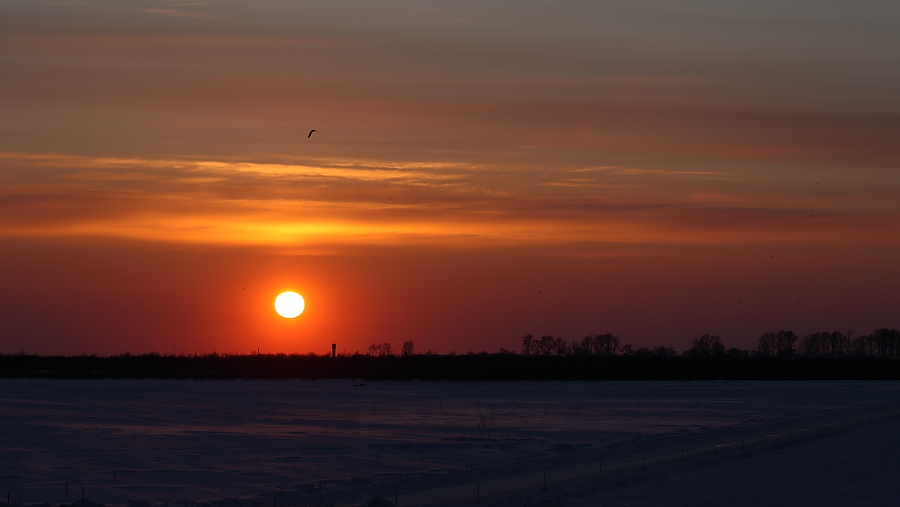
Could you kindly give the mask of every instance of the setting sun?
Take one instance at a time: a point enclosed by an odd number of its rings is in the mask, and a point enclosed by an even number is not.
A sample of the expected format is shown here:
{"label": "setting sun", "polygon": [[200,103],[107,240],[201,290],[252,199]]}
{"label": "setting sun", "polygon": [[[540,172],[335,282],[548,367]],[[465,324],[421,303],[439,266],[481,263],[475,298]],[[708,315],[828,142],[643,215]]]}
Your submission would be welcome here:
{"label": "setting sun", "polygon": [[277,313],[284,318],[294,318],[303,313],[305,307],[305,303],[302,296],[294,292],[284,292],[277,297],[275,301],[275,308]]}

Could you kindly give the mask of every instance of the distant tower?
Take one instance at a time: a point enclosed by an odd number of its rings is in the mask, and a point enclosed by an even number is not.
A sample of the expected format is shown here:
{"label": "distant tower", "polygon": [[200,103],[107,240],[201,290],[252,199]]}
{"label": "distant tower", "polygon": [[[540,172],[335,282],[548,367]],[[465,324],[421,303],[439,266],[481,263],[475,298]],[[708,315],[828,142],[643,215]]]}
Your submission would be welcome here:
{"label": "distant tower", "polygon": [[332,352],[332,356],[333,358],[336,357],[336,344],[333,343],[331,346]]}

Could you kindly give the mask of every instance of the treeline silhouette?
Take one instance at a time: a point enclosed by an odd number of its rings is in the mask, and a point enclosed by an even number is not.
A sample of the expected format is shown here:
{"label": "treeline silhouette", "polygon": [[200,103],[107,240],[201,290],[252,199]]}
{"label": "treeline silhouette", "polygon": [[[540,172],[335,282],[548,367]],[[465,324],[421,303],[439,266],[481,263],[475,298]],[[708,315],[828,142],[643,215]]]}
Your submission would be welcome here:
{"label": "treeline silhouette", "polygon": [[[719,335],[705,334],[692,341],[692,347],[682,353],[681,357],[703,358],[718,357],[747,358],[752,357],[789,359],[799,356],[809,358],[838,358],[842,357],[900,359],[900,330],[883,328],[868,334],[853,338],[852,333],[830,332],[812,333],[801,338],[792,331],[767,332],[761,335],[756,349],[746,350],[735,348],[726,349]],[[589,335],[580,340],[568,343],[560,337],[544,336],[538,339],[529,333],[522,338],[522,354],[541,356],[638,356],[677,357],[678,353],[674,348],[661,347],[636,349],[629,345],[620,346],[620,338],[611,334]]]}
{"label": "treeline silhouette", "polygon": [[900,332],[894,329],[880,329],[871,334],[855,337],[839,333],[816,333],[799,338],[789,330],[762,334],[754,350],[726,349],[720,336],[706,334],[694,340],[691,347],[680,354],[670,347],[635,348],[628,345],[620,346],[620,338],[611,334],[591,335],[570,344],[558,337],[525,335],[521,352],[507,351],[440,355],[430,351],[416,355],[413,341],[404,342],[397,356],[389,343],[372,344],[366,354],[211,354],[197,355],[125,354],[113,356],[41,356],[24,354],[0,355],[0,378],[159,378],[182,379],[283,379],[478,380],[900,380]]}

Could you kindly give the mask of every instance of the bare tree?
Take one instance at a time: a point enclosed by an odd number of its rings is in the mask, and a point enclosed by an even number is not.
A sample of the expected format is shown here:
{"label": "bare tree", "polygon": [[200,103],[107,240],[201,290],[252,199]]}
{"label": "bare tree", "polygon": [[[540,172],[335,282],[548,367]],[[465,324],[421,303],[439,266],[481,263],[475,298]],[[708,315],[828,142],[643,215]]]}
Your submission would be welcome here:
{"label": "bare tree", "polygon": [[678,355],[677,351],[673,348],[669,348],[662,346],[658,346],[651,350],[652,355],[659,357],[677,357]]}
{"label": "bare tree", "polygon": [[393,355],[392,345],[386,342],[385,343],[375,344],[371,344],[368,348],[367,355],[372,356],[376,356],[380,357],[385,356],[389,356]]}
{"label": "bare tree", "polygon": [[[579,341],[573,341],[566,350],[567,354],[578,356],[605,356],[616,355],[619,347],[620,337],[608,333],[606,334],[597,334],[585,336]],[[554,350],[560,350],[560,345],[558,342],[562,338],[556,338],[554,342]]]}
{"label": "bare tree", "polygon": [[617,354],[620,342],[620,338],[609,333],[601,335],[594,335],[594,355],[612,356]]}
{"label": "bare tree", "polygon": [[772,332],[765,333],[759,338],[757,350],[756,352],[758,356],[765,357],[773,357],[776,353],[776,333]]}
{"label": "bare tree", "polygon": [[781,330],[776,335],[776,340],[777,354],[779,358],[792,358],[795,354],[795,350],[794,346],[798,339],[797,335],[792,331],[787,331]]}
{"label": "bare tree", "polygon": [[556,337],[553,341],[553,345],[552,349],[553,355],[562,356],[566,355],[568,351],[567,343],[564,339],[560,337]]}
{"label": "bare tree", "polygon": [[800,339],[798,343],[798,351],[802,356],[823,357],[840,357],[845,356],[851,353],[849,336],[839,332],[820,332],[807,335]]}
{"label": "bare tree", "polygon": [[566,342],[563,338],[546,335],[548,336],[543,336],[538,340],[532,342],[533,351],[535,355],[548,356],[554,355],[557,356],[563,356],[567,354],[568,350]]}
{"label": "bare tree", "polygon": [[570,344],[569,353],[574,356],[585,356],[592,355],[593,336],[589,335],[582,338],[581,342],[574,341]]}
{"label": "bare tree", "polygon": [[703,358],[717,356],[723,356],[726,351],[719,335],[713,335],[705,334],[698,338],[693,340],[691,349],[685,351],[685,355],[690,357]]}
{"label": "bare tree", "polygon": [[523,348],[522,353],[527,356],[533,353],[533,334],[527,334],[522,338]]}
{"label": "bare tree", "polygon": [[877,351],[877,356],[885,359],[898,357],[898,348],[900,348],[900,330],[883,328],[874,331],[873,338],[874,344]]}
{"label": "bare tree", "polygon": [[401,356],[406,357],[413,355],[415,353],[415,349],[414,342],[410,340],[411,341],[405,341],[402,346],[401,352]]}

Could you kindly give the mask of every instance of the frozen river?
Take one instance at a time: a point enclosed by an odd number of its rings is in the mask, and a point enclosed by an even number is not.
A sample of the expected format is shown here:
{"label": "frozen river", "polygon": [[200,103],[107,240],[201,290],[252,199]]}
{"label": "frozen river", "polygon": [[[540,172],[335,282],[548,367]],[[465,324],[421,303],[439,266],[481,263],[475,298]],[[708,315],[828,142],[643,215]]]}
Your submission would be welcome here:
{"label": "frozen river", "polygon": [[0,484],[14,502],[64,504],[80,499],[83,487],[88,499],[108,505],[124,505],[131,501],[168,502],[257,495],[265,492],[286,490],[315,495],[320,481],[325,491],[402,475],[411,478],[424,473],[441,474],[450,469],[476,469],[507,461],[538,459],[590,447],[619,445],[674,434],[702,433],[714,429],[811,416],[837,410],[900,400],[900,382],[370,382],[346,380],[306,381],[4,380],[0,380]]}

